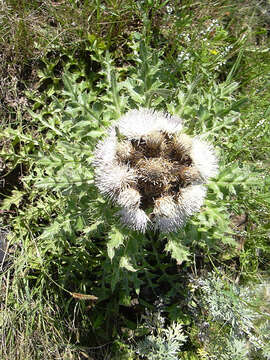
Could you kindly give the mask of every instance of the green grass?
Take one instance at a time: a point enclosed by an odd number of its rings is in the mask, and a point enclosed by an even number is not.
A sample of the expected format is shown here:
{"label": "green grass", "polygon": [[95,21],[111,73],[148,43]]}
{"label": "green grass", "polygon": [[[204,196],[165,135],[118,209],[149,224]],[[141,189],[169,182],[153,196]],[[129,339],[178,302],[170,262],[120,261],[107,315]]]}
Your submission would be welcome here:
{"label": "green grass", "polygon": [[[268,359],[270,351],[266,336],[269,329],[269,183],[269,97],[270,71],[268,2],[196,1],[171,2],[158,0],[138,1],[18,1],[9,0],[1,3],[0,47],[1,51],[0,82],[1,97],[0,168],[1,229],[7,233],[8,252],[1,270],[1,359],[164,359],[163,343],[169,344],[165,354],[173,359]],[[148,107],[182,116],[186,133],[192,135],[201,134],[215,146],[220,160],[220,175],[209,184],[207,198],[201,212],[191,218],[183,230],[171,235],[138,234],[122,228],[115,217],[116,209],[100,196],[93,182],[92,156],[96,144],[112,121],[127,111],[139,107]],[[174,332],[175,321],[181,325],[186,339],[181,338],[181,332]],[[206,298],[209,291],[214,295],[209,303]],[[224,315],[230,313],[229,321]]]}

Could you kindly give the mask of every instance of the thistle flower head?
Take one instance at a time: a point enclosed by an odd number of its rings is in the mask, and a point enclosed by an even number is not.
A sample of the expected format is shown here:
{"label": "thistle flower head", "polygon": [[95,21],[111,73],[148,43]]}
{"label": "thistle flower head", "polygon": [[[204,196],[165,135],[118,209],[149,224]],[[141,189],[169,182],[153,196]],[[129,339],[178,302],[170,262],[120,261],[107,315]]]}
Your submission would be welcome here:
{"label": "thistle flower head", "polygon": [[193,138],[181,132],[182,126],[181,119],[147,109],[131,110],[108,129],[107,138],[98,143],[95,152],[94,163],[96,184],[102,194],[110,199],[122,209],[118,213],[123,224],[133,229],[143,232],[148,228],[159,230],[166,233],[177,230],[184,225],[187,218],[200,209],[206,194],[206,190],[204,186],[210,177],[215,176],[218,170],[217,160],[212,147],[197,137]]}
{"label": "thistle flower head", "polygon": [[146,229],[149,222],[149,218],[146,214],[142,209],[134,209],[123,207],[118,213],[123,224],[124,224],[133,229],[141,232],[145,232]]}
{"label": "thistle flower head", "polygon": [[177,203],[172,196],[164,196],[160,198],[155,201],[154,211],[155,221],[155,228],[163,232],[169,232],[174,231],[179,228],[182,227],[185,222],[186,216],[185,212],[179,211],[179,207]]}

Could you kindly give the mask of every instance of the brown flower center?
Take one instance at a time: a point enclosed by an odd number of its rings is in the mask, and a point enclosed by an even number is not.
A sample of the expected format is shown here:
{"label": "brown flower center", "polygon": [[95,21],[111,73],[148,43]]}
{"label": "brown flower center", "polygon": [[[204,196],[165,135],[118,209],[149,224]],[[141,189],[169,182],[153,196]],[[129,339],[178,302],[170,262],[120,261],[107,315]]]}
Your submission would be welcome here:
{"label": "brown flower center", "polygon": [[130,166],[137,173],[137,185],[130,185],[139,191],[142,197],[140,207],[144,210],[154,207],[155,200],[165,196],[171,196],[176,199],[181,191],[181,188],[185,187],[200,176],[193,165],[190,153],[192,141],[188,136],[184,135],[179,137],[173,134],[169,134],[165,132],[156,132],[156,131],[143,137],[139,140],[123,140],[118,144],[117,157],[119,164],[125,164]]}

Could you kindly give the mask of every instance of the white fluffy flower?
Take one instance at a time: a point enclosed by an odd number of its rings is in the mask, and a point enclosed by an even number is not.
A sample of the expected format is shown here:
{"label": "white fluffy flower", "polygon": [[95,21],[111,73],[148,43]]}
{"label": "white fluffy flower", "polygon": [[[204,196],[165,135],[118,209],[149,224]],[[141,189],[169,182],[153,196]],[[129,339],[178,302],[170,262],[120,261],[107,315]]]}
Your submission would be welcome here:
{"label": "white fluffy flower", "polygon": [[201,174],[202,178],[206,181],[210,178],[216,176],[218,172],[218,166],[217,159],[213,150],[212,146],[198,138],[194,138],[192,144],[192,148],[190,154],[190,156],[195,166]]}
{"label": "white fluffy flower", "polygon": [[181,133],[182,125],[181,119],[161,112],[157,112],[149,109],[131,110],[122,117],[108,129],[106,138],[98,143],[95,152],[94,163],[96,184],[101,193],[122,208],[118,213],[123,224],[135,230],[144,232],[149,228],[166,232],[176,231],[185,224],[186,219],[194,213],[200,210],[206,194],[206,190],[203,184],[207,183],[208,179],[217,174],[218,168],[216,156],[211,146],[197,137],[193,138],[185,134]]}
{"label": "white fluffy flower", "polygon": [[203,204],[204,199],[206,195],[206,188],[202,185],[190,185],[187,187],[182,189],[180,193],[178,198],[178,202],[179,210],[187,217],[191,216],[193,213],[199,211],[201,207]]}
{"label": "white fluffy flower", "polygon": [[130,209],[138,209],[140,205],[141,197],[141,196],[138,190],[132,188],[128,188],[122,191],[121,191],[117,199],[117,203],[121,206]]}
{"label": "white fluffy flower", "polygon": [[120,119],[118,123],[120,133],[125,136],[129,139],[139,139],[144,136],[156,131],[163,131],[171,133],[179,132],[182,128],[182,124],[178,117],[171,116],[166,114],[162,112],[156,112],[149,109],[142,109],[138,110],[132,110],[122,117]]}
{"label": "white fluffy flower", "polygon": [[164,196],[156,201],[154,206],[155,224],[155,229],[158,229],[163,232],[170,232],[175,231],[184,225],[186,217],[185,211],[179,211],[179,206],[174,200],[172,196]]}
{"label": "white fluffy flower", "polygon": [[144,233],[150,220],[146,213],[141,209],[122,208],[118,213],[123,224],[124,224],[133,229]]}
{"label": "white fluffy flower", "polygon": [[96,168],[104,167],[113,163],[115,158],[117,142],[117,139],[113,132],[113,128],[109,128],[109,136],[102,141],[99,142],[96,147],[94,163],[93,163]]}
{"label": "white fluffy flower", "polygon": [[97,168],[96,173],[96,183],[98,187],[103,195],[107,196],[113,200],[117,200],[122,192],[130,186],[135,183],[136,177],[136,173],[131,169],[128,166],[120,165],[116,163],[113,163],[106,166],[101,166],[104,164],[100,164],[100,168]]}

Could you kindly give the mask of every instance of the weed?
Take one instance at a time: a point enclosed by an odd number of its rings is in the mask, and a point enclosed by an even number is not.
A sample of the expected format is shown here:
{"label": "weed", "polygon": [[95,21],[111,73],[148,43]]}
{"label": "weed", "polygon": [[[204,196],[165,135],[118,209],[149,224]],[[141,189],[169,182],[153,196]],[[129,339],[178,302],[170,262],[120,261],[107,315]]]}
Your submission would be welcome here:
{"label": "weed", "polygon": [[[1,1],[1,19],[0,42],[1,52],[2,131],[0,135],[1,207],[1,234],[5,233],[8,249],[2,264],[1,321],[2,335],[1,358],[28,359],[58,358],[69,359],[120,359],[163,358],[165,344],[173,359],[236,358],[265,359],[269,358],[267,302],[265,295],[256,297],[251,284],[257,283],[256,292],[261,294],[260,279],[269,277],[269,187],[268,152],[269,112],[268,95],[269,71],[267,3],[218,1],[209,0],[202,3],[187,0],[182,2],[152,1],[51,1]],[[182,118],[185,133],[213,143],[218,152],[220,173],[208,186],[207,196],[202,210],[191,218],[181,230],[170,234],[148,231],[144,234],[123,228],[117,217],[118,207],[103,199],[95,186],[93,165],[94,149],[112,122],[131,109],[148,108],[165,111]],[[161,314],[157,299],[161,299],[163,323],[144,326],[149,314]],[[201,290],[195,286],[190,273],[198,280]],[[235,281],[234,285],[223,280],[223,275]],[[214,269],[219,276],[205,276]],[[239,216],[245,219],[242,223],[235,221]]]}

